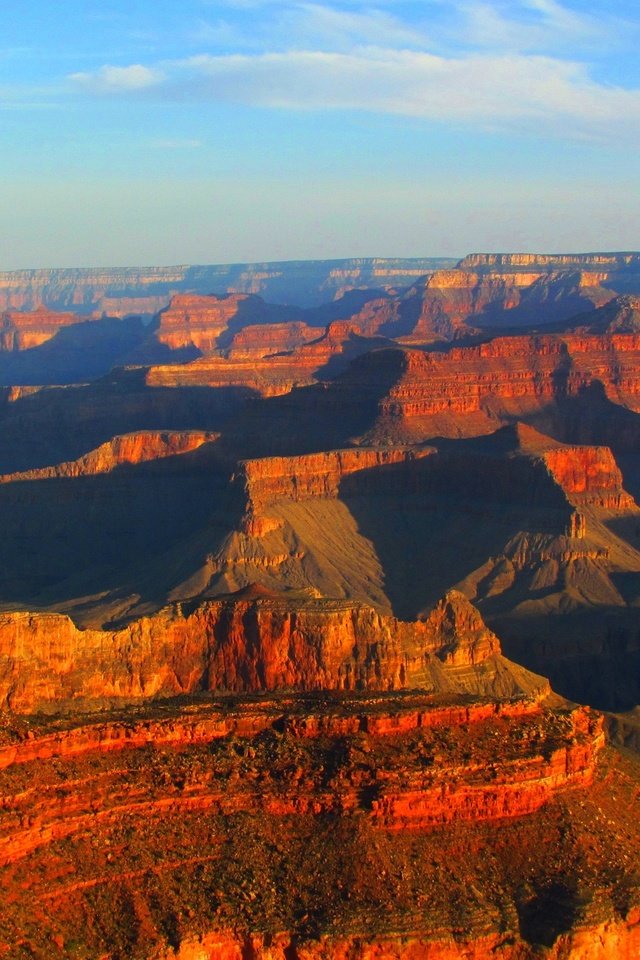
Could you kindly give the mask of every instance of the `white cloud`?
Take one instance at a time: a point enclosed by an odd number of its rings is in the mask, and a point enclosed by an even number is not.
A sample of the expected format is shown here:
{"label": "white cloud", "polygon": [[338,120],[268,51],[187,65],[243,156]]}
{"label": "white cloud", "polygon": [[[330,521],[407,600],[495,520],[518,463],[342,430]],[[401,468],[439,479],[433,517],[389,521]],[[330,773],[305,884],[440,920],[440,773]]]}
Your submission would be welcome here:
{"label": "white cloud", "polygon": [[106,65],[94,73],[82,72],[71,74],[69,78],[75,85],[90,92],[99,93],[113,93],[139,91],[158,85],[163,79],[163,74],[160,70],[137,64],[123,67]]}
{"label": "white cloud", "polygon": [[469,45],[488,49],[506,51],[552,52],[564,48],[579,49],[591,52],[602,52],[637,33],[637,25],[625,23],[612,15],[602,14],[597,17],[586,11],[577,12],[553,0],[518,0],[511,2],[504,0],[455,0],[457,38]]}
{"label": "white cloud", "polygon": [[[199,19],[188,34],[190,42],[217,48],[226,48],[239,50],[284,51],[294,49],[334,51],[344,51],[363,44],[383,44],[390,47],[425,47],[426,38],[422,31],[381,9],[367,5],[358,9],[339,9],[334,6],[309,0],[298,0],[294,3],[282,2],[272,7],[272,0],[260,0],[252,5],[256,12],[249,26],[246,18],[232,20],[222,17],[213,20]],[[247,10],[244,4],[240,9]]]}
{"label": "white cloud", "polygon": [[82,86],[90,92],[144,92],[151,86],[151,95],[169,100],[233,102],[263,107],[296,110],[357,110],[413,117],[431,121],[504,128],[525,128],[546,135],[593,137],[635,128],[640,120],[640,91],[613,87],[593,82],[582,64],[541,56],[516,54],[504,56],[478,55],[446,57],[421,52],[368,47],[349,54],[306,51],[253,55],[199,56],[161,64],[162,70],[144,68],[150,82],[134,82],[141,67],[118,68],[114,83],[111,72],[117,68],[102,68],[96,75],[82,74]]}
{"label": "white cloud", "polygon": [[425,38],[420,31],[410,27],[394,16],[375,8],[367,8],[362,11],[345,11],[319,3],[303,2],[295,5],[283,19],[283,26],[289,29],[298,46],[317,48],[321,46],[331,49],[341,49],[356,44],[382,44],[387,47],[424,46]]}
{"label": "white cloud", "polygon": [[[290,110],[353,110],[405,116],[427,121],[581,139],[615,137],[637,141],[640,116],[640,91],[595,81],[584,63],[558,55],[560,46],[571,38],[590,39],[611,27],[611,23],[596,24],[592,17],[573,11],[555,0],[454,0],[446,10],[460,25],[460,35],[447,46],[442,41],[444,25],[435,16],[429,28],[441,38],[439,47],[416,28],[383,9],[384,4],[354,3],[337,6],[312,0],[284,1],[266,21],[257,15],[252,40],[240,44],[237,25],[219,21],[201,34],[202,40],[244,52],[210,53],[148,65],[105,66],[93,73],[72,74],[73,85],[93,94],[141,95],[169,101],[223,102]],[[272,0],[227,0],[227,6],[263,6]],[[425,0],[424,10],[444,9],[439,0]]]}

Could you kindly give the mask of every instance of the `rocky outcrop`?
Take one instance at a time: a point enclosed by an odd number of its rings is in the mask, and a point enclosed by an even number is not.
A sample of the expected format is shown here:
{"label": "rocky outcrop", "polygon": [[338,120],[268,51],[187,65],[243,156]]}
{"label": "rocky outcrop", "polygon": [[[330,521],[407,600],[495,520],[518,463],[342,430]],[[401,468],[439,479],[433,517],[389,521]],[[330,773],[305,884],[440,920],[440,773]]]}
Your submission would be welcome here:
{"label": "rocky outcrop", "polygon": [[0,351],[4,352],[19,351],[37,347],[54,337],[61,329],[78,323],[83,320],[90,321],[91,317],[83,317],[71,312],[60,313],[42,308],[38,310],[27,312],[11,311],[3,313],[0,319]]}
{"label": "rocky outcrop", "polygon": [[6,483],[70,477],[92,476],[108,473],[120,467],[177,456],[196,450],[204,444],[216,440],[219,434],[200,431],[141,431],[134,433],[115,437],[78,459],[42,468],[8,474],[0,475],[0,483]]}
{"label": "rocky outcrop", "polygon": [[[345,291],[362,288],[397,289],[411,286],[418,278],[456,266],[454,260],[445,258],[393,259],[378,258],[331,261],[309,261],[199,266],[85,269],[26,270],[0,273],[0,309],[69,309],[87,312],[96,309],[118,317],[128,313],[146,314],[165,305],[173,295],[184,293],[197,294],[223,293],[258,294],[273,302],[312,307],[335,298]],[[607,284],[619,292],[637,292],[640,288],[640,255],[636,253],[576,255],[492,254],[471,255],[458,262],[457,269],[482,273],[491,272],[497,276],[516,273],[547,273],[551,271],[581,271],[607,274]]]}
{"label": "rocky outcrop", "polygon": [[623,510],[636,508],[635,501],[623,488],[622,474],[610,450],[605,447],[573,446],[565,446],[547,451],[542,455],[545,465],[557,483],[562,487],[571,503],[577,506],[592,505],[607,509]]}
{"label": "rocky outcrop", "polygon": [[314,306],[334,298],[341,290],[362,287],[405,286],[439,266],[454,264],[451,259],[425,258],[412,260],[396,259],[361,259],[325,261],[307,261],[198,266],[24,270],[0,273],[0,309],[34,309],[41,306],[51,309],[91,309],[137,298],[161,298],[166,302],[177,293],[211,294],[224,292],[261,295],[278,303]]}
{"label": "rocky outcrop", "polygon": [[596,336],[549,335],[533,337],[502,337],[478,346],[453,348],[447,353],[424,353],[420,351],[406,351],[401,355],[361,359],[357,379],[361,379],[368,364],[380,365],[385,361],[401,368],[401,373],[380,404],[381,415],[398,418],[426,417],[440,413],[473,414],[490,408],[506,413],[533,412],[544,404],[568,397],[573,397],[596,381],[603,385],[606,397],[633,410],[640,410],[640,337],[634,333]]}
{"label": "rocky outcrop", "polygon": [[[296,387],[307,385],[332,376],[346,369],[351,360],[373,349],[389,345],[390,341],[380,338],[361,337],[359,328],[346,321],[334,321],[322,332],[316,328],[313,338],[309,340],[307,333],[312,329],[303,324],[291,323],[291,338],[302,341],[289,350],[272,353],[270,344],[282,342],[284,325],[266,323],[262,326],[250,326],[233,335],[230,347],[213,355],[204,356],[190,362],[156,365],[150,367],[145,381],[151,386],[181,386],[238,387],[264,397],[279,396],[290,392]],[[248,344],[242,339],[246,330],[250,331]],[[175,349],[188,349],[184,343],[181,348],[176,340]]]}
{"label": "rocky outcrop", "polygon": [[[209,808],[225,814],[244,812],[289,815],[365,812],[374,827],[390,830],[426,828],[469,821],[478,822],[522,816],[537,811],[557,793],[591,783],[597,756],[604,744],[602,720],[581,708],[552,712],[533,700],[438,705],[415,695],[404,703],[394,700],[336,705],[319,715],[313,704],[297,700],[307,711],[284,711],[277,700],[227,709],[216,704],[163,719],[100,723],[63,732],[31,734],[31,739],[0,746],[0,770],[20,773],[20,767],[91,764],[114,769],[108,796],[101,797],[101,814],[92,814],[100,784],[90,774],[83,783],[72,782],[65,798],[45,790],[40,804],[24,797],[11,798],[0,821],[0,869],[21,859],[40,847],[82,831],[93,821],[98,824],[131,814],[130,801],[149,817],[170,806],[171,814]],[[168,782],[160,788],[155,779],[127,784],[115,764],[131,762],[133,752],[146,748],[225,753],[230,740],[243,744],[236,755],[236,776],[228,769],[226,792],[218,771],[203,772],[184,797],[184,788]],[[390,770],[363,770],[357,761],[358,738],[366,740],[372,749],[388,740],[400,750],[408,740],[444,739],[452,727],[465,729],[462,739],[476,744],[476,757],[464,763],[464,750],[451,746],[431,764],[422,765],[419,759],[405,754],[402,765],[387,761]],[[276,743],[271,769],[259,770],[260,745],[277,731],[297,752],[299,765],[294,777],[280,772],[277,755],[284,745]],[[322,785],[313,766],[318,744],[351,742],[351,749],[335,760],[333,776]],[[489,784],[478,777],[478,763],[498,730],[509,755],[497,757]],[[24,802],[30,810],[28,829],[19,829]],[[252,786],[259,771],[261,782],[259,792]],[[239,761],[247,749],[249,764]],[[237,782],[243,766],[245,784]],[[371,797],[363,798],[369,786]]]}
{"label": "rocky outcrop", "polygon": [[257,324],[246,326],[233,335],[231,342],[224,355],[229,359],[259,359],[283,352],[289,352],[313,340],[317,340],[320,334],[320,330],[303,322],[297,321],[290,321],[281,323]]}
{"label": "rocky outcrop", "polygon": [[[330,451],[298,457],[275,457],[244,461],[240,463],[236,479],[243,484],[249,512],[257,512],[275,500],[282,498],[294,502],[316,497],[338,497],[342,480],[348,476],[360,474],[360,488],[363,493],[370,484],[371,475],[365,472],[390,465],[410,466],[416,461],[435,453],[435,448],[428,447],[404,449],[400,448],[369,448],[363,447]],[[399,477],[395,472],[392,482],[395,490],[400,493]]]}
{"label": "rocky outcrop", "polygon": [[[10,717],[1,734],[0,882],[9,891],[0,920],[0,948],[12,960],[27,948],[33,956],[163,957],[167,960],[320,960],[324,958],[483,959],[490,952],[507,960],[631,960],[639,936],[638,883],[633,871],[639,835],[633,813],[633,764],[603,750],[602,720],[588,710],[529,697],[491,702],[416,694],[392,695],[202,699],[84,721]],[[625,899],[609,896],[614,876]]]}
{"label": "rocky outcrop", "polygon": [[201,354],[208,354],[225,345],[230,339],[232,329],[250,325],[266,323],[270,320],[295,318],[295,311],[266,304],[259,296],[244,294],[209,295],[182,294],[172,298],[168,307],[160,313],[158,326],[154,334],[156,341],[172,350],[192,349]]}
{"label": "rocky outcrop", "polygon": [[523,267],[547,270],[559,270],[569,268],[598,271],[636,267],[640,268],[640,254],[636,252],[608,252],[604,253],[568,254],[546,254],[516,253],[494,254],[469,254],[456,264],[459,269],[521,270]]}
{"label": "rocky outcrop", "polygon": [[615,296],[613,291],[602,286],[609,274],[580,271],[550,272],[475,272],[466,268],[435,272],[411,288],[396,295],[367,302],[353,318],[369,336],[380,333],[411,343],[449,341],[478,334],[480,328],[508,326],[512,328],[567,323],[574,314],[605,304]]}
{"label": "rocky outcrop", "polygon": [[480,674],[460,679],[464,689],[483,689],[482,664],[500,653],[497,638],[487,630],[477,612],[461,594],[449,593],[422,622],[407,623],[383,615],[368,606],[341,601],[276,599],[208,601],[192,610],[176,604],[115,631],[78,630],[69,618],[60,614],[10,613],[0,614],[0,705],[19,712],[45,708],[56,711],[73,702],[105,702],[115,699],[131,700],[190,693],[200,690],[228,691],[400,689],[415,686],[438,689],[438,675],[445,665],[479,668]]}
{"label": "rocky outcrop", "polygon": [[636,296],[625,295],[615,297],[605,305],[591,312],[579,315],[572,320],[571,327],[581,334],[636,334],[640,333],[640,298]]}

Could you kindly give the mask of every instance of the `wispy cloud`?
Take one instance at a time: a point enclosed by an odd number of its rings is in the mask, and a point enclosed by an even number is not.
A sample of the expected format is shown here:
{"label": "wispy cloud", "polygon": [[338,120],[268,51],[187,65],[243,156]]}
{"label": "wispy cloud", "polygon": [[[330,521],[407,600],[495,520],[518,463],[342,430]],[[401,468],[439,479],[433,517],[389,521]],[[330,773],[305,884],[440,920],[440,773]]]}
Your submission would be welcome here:
{"label": "wispy cloud", "polygon": [[104,67],[94,75],[82,74],[80,83],[87,92],[134,92],[168,100],[233,102],[262,107],[295,110],[355,110],[407,116],[437,122],[504,128],[529,128],[544,135],[591,137],[637,128],[640,117],[640,90],[627,90],[593,82],[583,64],[537,55],[475,55],[447,57],[416,51],[366,47],[350,53],[299,51],[253,55],[197,56],[161,64],[140,75],[141,67],[121,68]]}
{"label": "wispy cloud", "polygon": [[604,16],[597,18],[586,12],[578,12],[563,6],[555,0],[523,0],[507,3],[502,0],[460,0],[456,3],[458,38],[469,44],[494,50],[525,51],[554,51],[566,46],[588,48],[612,41],[623,26],[615,18]]}
{"label": "wispy cloud", "polygon": [[255,9],[255,15],[199,22],[193,40],[208,50],[197,55],[144,64],[106,65],[93,72],[74,73],[69,78],[75,89],[90,95],[151,98],[186,102],[227,102],[286,110],[345,110],[400,115],[444,124],[514,131],[525,130],[545,136],[598,139],[613,135],[637,141],[640,116],[640,91],[595,80],[586,60],[574,52],[621,28],[618,22],[574,10],[555,0],[473,0],[423,0],[422,18],[402,19],[404,4],[386,0],[373,4],[357,0],[338,4],[316,0],[229,0],[211,5],[219,15],[227,9]]}
{"label": "wispy cloud", "polygon": [[[210,44],[214,47],[280,52],[292,49],[319,50],[348,50],[363,44],[381,44],[391,47],[424,47],[427,38],[421,29],[407,23],[390,12],[370,5],[355,6],[347,9],[309,0],[297,0],[293,2],[281,2],[271,6],[272,0],[257,0],[252,6],[256,14],[249,26],[245,18],[235,19],[222,15],[212,19],[201,17],[189,32],[189,40],[193,43]],[[240,9],[249,10],[244,4]]]}
{"label": "wispy cloud", "polygon": [[78,87],[92,93],[109,93],[130,92],[144,90],[157,85],[163,81],[164,76],[161,70],[138,64],[127,66],[117,66],[105,65],[95,72],[78,72],[70,75],[69,80]]}

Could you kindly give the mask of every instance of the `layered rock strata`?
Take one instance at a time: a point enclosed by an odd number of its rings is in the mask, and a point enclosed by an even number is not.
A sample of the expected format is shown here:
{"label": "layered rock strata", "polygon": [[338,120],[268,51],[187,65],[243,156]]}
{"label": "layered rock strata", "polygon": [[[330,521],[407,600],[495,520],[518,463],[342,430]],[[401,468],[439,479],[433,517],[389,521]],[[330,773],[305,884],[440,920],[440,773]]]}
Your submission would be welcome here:
{"label": "layered rock strata", "polygon": [[441,266],[453,265],[455,261],[444,258],[393,259],[376,258],[324,261],[271,262],[247,264],[124,268],[50,269],[0,272],[0,309],[33,309],[41,305],[55,309],[67,308],[90,309],[95,305],[133,298],[163,298],[166,303],[173,295],[181,293],[207,294],[224,292],[263,295],[275,302],[313,306],[332,299],[345,289],[365,287],[405,286]]}
{"label": "layered rock strata", "polygon": [[233,387],[245,389],[264,397],[278,396],[289,393],[296,387],[313,384],[318,380],[324,380],[346,369],[352,359],[374,349],[389,345],[390,341],[383,338],[361,337],[359,328],[346,321],[334,321],[322,332],[315,328],[313,337],[308,336],[312,328],[296,323],[291,324],[291,341],[297,343],[289,349],[272,352],[278,341],[284,346],[284,324],[266,324],[262,326],[250,326],[233,335],[228,349],[204,356],[186,363],[174,363],[151,366],[146,376],[148,386],[180,387],[186,386]]}
{"label": "layered rock strata", "polygon": [[[434,447],[396,448],[371,448],[363,447],[337,450],[297,457],[275,457],[241,461],[236,479],[243,484],[249,513],[256,513],[275,500],[284,499],[294,502],[316,497],[338,497],[341,484],[346,477],[358,474],[364,491],[369,480],[375,488],[375,478],[367,471],[375,471],[384,478],[384,468],[391,465],[406,467],[409,474],[415,462],[436,452]],[[393,485],[398,487],[398,474],[394,472]],[[418,485],[416,476],[414,486]]]}
{"label": "layered rock strata", "polygon": [[[524,698],[496,703],[413,694],[341,698],[325,694],[315,697],[201,700],[84,722],[27,719],[5,723],[0,750],[3,804],[0,813],[0,873],[3,889],[12,891],[0,916],[0,947],[8,959],[81,956],[120,960],[133,957],[191,960],[319,960],[323,958],[460,960],[495,955],[508,960],[607,960],[633,957],[640,938],[639,881],[632,862],[639,842],[630,802],[635,767],[603,750],[602,720],[585,709]],[[609,895],[614,875],[623,899]]]}
{"label": "layered rock strata", "polygon": [[218,438],[219,434],[202,431],[141,431],[134,433],[115,437],[76,460],[65,462],[42,468],[0,475],[0,483],[7,483],[88,476],[108,473],[118,468],[177,456],[194,451]]}
{"label": "layered rock strata", "polygon": [[520,270],[524,267],[545,270],[553,270],[575,268],[598,271],[616,269],[626,270],[630,267],[640,267],[640,254],[636,252],[599,252],[578,254],[542,254],[536,253],[470,254],[460,260],[457,266],[461,269],[485,269]]}
{"label": "layered rock strata", "polygon": [[[497,638],[487,629],[476,611],[460,593],[450,592],[423,621],[410,623],[386,616],[363,604],[324,600],[273,599],[210,601],[197,606],[174,605],[117,630],[79,630],[67,616],[48,613],[0,613],[0,705],[22,713],[39,709],[58,711],[76,705],[192,693],[199,690],[226,691],[400,689],[417,686],[432,690],[461,683],[464,689],[490,691],[498,673],[509,690],[520,690],[518,674],[494,659],[501,653]],[[446,666],[470,668],[466,675],[446,677]]]}
{"label": "layered rock strata", "polygon": [[[595,383],[601,384],[608,399],[635,411],[640,411],[640,336],[616,334],[608,336],[552,336],[499,338],[480,346],[451,349],[448,353],[427,353],[409,350],[395,354],[379,352],[358,360],[359,369],[353,371],[354,387],[364,377],[374,377],[376,367],[398,370],[397,378],[379,404],[381,416],[394,419],[428,418],[443,414],[461,416],[492,412],[493,417],[533,414],[547,404],[577,396]],[[477,432],[477,425],[470,422],[470,432]]]}
{"label": "layered rock strata", "polygon": [[51,339],[63,328],[92,319],[88,316],[83,317],[71,312],[59,313],[42,308],[38,310],[27,312],[10,311],[3,313],[0,317],[0,351],[20,351],[37,347]]}

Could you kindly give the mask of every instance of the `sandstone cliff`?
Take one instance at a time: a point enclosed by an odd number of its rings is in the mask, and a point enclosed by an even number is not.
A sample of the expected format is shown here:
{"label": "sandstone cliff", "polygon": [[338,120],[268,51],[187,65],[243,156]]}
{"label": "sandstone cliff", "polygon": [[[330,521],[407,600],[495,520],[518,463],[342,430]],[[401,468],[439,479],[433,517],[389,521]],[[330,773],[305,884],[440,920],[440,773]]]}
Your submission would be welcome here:
{"label": "sandstone cliff", "polygon": [[92,476],[108,473],[120,467],[177,456],[196,450],[204,444],[214,441],[219,435],[200,431],[142,431],[113,438],[96,449],[75,460],[61,463],[47,467],[8,474],[0,475],[0,483],[8,483],[70,477]]}
{"label": "sandstone cliff", "polygon": [[221,699],[162,705],[85,722],[31,718],[4,723],[0,746],[3,798],[0,814],[0,874],[3,890],[11,890],[0,916],[0,948],[12,960],[27,951],[38,960],[76,955],[121,960],[133,957],[197,960],[320,960],[324,958],[458,960],[494,956],[517,960],[632,960],[639,941],[638,829],[632,799],[638,764],[603,749],[602,720],[584,709],[527,698],[495,703],[411,694],[340,697],[327,695]]}
{"label": "sandstone cliff", "polygon": [[[145,381],[151,386],[178,387],[183,386],[234,387],[247,390],[265,397],[277,396],[289,393],[296,387],[312,384],[318,380],[328,379],[347,368],[352,359],[377,348],[391,344],[387,339],[361,336],[359,327],[347,321],[334,321],[322,332],[298,323],[292,323],[289,330],[282,324],[252,325],[233,335],[228,348],[185,363],[175,363],[150,366]],[[177,339],[173,342],[176,350],[185,349],[187,344]],[[213,328],[205,320],[206,337],[211,337]],[[278,343],[285,346],[287,337],[292,345],[287,349],[277,350]],[[217,335],[217,343],[225,339],[222,334]],[[205,339],[200,339],[200,346],[205,350]]]}
{"label": "sandstone cliff", "polygon": [[56,335],[61,328],[92,319],[70,312],[61,313],[42,308],[31,312],[10,311],[3,313],[0,319],[0,351],[13,351],[24,350],[39,346]]}
{"label": "sandstone cliff", "polygon": [[27,270],[0,273],[0,309],[33,309],[42,306],[52,309],[90,309],[142,297],[165,303],[177,293],[224,293],[261,294],[274,302],[312,306],[331,300],[344,288],[363,287],[403,286],[441,266],[453,264],[452,260],[427,258],[413,260],[391,259],[359,259],[332,261],[309,261],[199,266],[174,266],[164,267]]}
{"label": "sandstone cliff", "polygon": [[[460,593],[448,594],[422,622],[404,623],[366,606],[342,601],[277,599],[209,601],[190,610],[177,605],[113,631],[78,630],[67,616],[56,614],[0,613],[0,704],[14,711],[59,710],[72,703],[126,700],[190,693],[200,690],[224,691],[400,689],[415,686],[434,689],[492,690],[496,680],[512,693],[521,689],[522,677],[493,662],[500,652],[497,637],[487,630],[477,612]],[[472,668],[459,676],[446,674],[446,666]]]}
{"label": "sandstone cliff", "polygon": [[[356,383],[366,375],[367,366],[381,366],[384,362],[401,368],[401,373],[380,404],[380,416],[396,420],[456,415],[458,428],[465,421],[458,415],[471,415],[491,412],[491,417],[532,414],[547,404],[577,396],[594,383],[601,384],[608,399],[634,410],[640,410],[640,337],[634,333],[596,336],[549,335],[534,337],[503,337],[478,346],[453,348],[447,353],[425,353],[418,351],[404,351],[401,355],[364,357],[357,361],[361,368],[352,373]],[[470,433],[484,432],[477,429],[480,418],[469,420]],[[423,429],[430,429],[426,421]]]}
{"label": "sandstone cliff", "polygon": [[636,252],[608,252],[603,253],[569,254],[542,254],[520,253],[490,254],[471,254],[462,259],[457,265],[459,269],[496,268],[508,270],[530,267],[555,270],[569,267],[599,271],[606,269],[624,269],[630,267],[640,266],[640,255]]}

